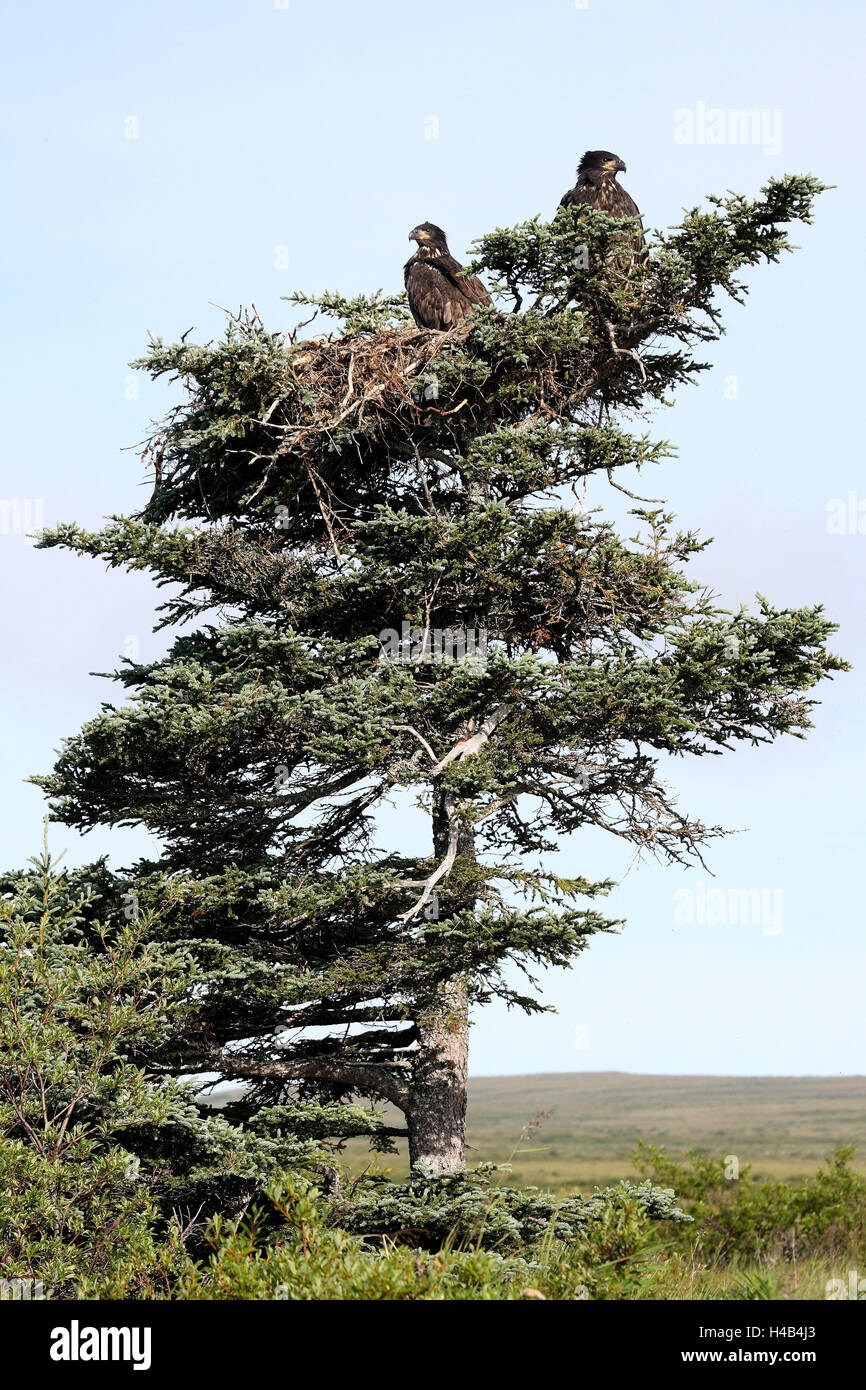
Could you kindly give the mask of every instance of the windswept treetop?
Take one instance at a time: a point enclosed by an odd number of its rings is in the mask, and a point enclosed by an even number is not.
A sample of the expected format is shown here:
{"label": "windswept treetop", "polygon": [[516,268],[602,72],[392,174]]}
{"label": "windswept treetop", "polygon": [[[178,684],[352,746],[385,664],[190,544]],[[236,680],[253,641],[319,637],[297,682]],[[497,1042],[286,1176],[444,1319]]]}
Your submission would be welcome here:
{"label": "windswept treetop", "polygon": [[[346,325],[344,335],[295,341],[294,335],[267,332],[254,312],[231,320],[224,342],[204,344],[152,342],[148,357],[132,365],[180,381],[186,397],[157,428],[148,450],[158,480],[145,520],[259,521],[271,532],[276,507],[292,507],[292,527],[279,537],[283,549],[325,534],[324,512],[351,516],[387,501],[423,509],[427,494],[416,469],[420,457],[426,463],[426,484],[435,503],[448,508],[474,501],[473,482],[513,501],[571,483],[592,471],[646,461],[645,442],[618,435],[606,441],[602,424],[610,415],[657,403],[708,366],[694,355],[701,345],[721,337],[723,298],[745,299],[742,271],[791,249],[787,224],[811,221],[812,202],[823,186],[809,176],[770,181],[762,196],[752,201],[738,195],[711,199],[711,211],[691,210],[678,228],[655,243],[649,265],[635,264],[624,277],[615,257],[623,223],[582,205],[560,210],[551,224],[534,220],[481,237],[471,271],[489,271],[501,303],[518,313],[484,307],[447,334],[408,325],[404,296],[292,296],[292,301],[326,313]],[[558,438],[564,426],[603,431],[599,448],[586,457],[589,436]],[[462,459],[469,438],[474,445],[471,459]],[[527,432],[535,442],[520,449]]]}

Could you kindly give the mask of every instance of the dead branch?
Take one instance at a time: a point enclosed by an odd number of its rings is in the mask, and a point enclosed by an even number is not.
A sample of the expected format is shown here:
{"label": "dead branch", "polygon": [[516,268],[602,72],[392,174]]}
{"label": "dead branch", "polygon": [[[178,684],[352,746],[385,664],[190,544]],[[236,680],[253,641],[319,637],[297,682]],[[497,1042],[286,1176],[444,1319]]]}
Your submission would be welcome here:
{"label": "dead branch", "polygon": [[659,503],[664,504],[666,499],[654,499],[642,497],[630,491],[615,481],[613,477],[612,470],[608,467],[607,472],[608,479],[612,486],[634,500],[639,500],[644,502]]}
{"label": "dead branch", "polygon": [[448,849],[444,858],[431,875],[422,882],[408,881],[399,883],[394,887],[422,887],[421,895],[411,908],[397,917],[400,922],[407,922],[416,917],[430,899],[437,883],[450,874],[457,856],[459,837],[459,827],[451,813],[453,804],[446,797],[446,812],[451,826],[449,836]]}
{"label": "dead branch", "polygon": [[392,730],[397,731],[408,732],[416,738],[428,754],[432,763],[437,766],[437,758],[431,746],[428,742],[413,726],[405,724],[396,724],[389,726]]}
{"label": "dead branch", "polygon": [[641,378],[644,383],[647,379],[647,375],[644,363],[639,354],[630,349],[619,347],[616,341],[614,328],[609,320],[605,319],[603,320],[607,333],[611,349],[615,356],[626,356],[630,358],[638,365],[641,374]]}
{"label": "dead branch", "polygon": [[433,769],[433,776],[440,774],[445,767],[453,761],[477,754],[498,726],[507,716],[511,707],[506,704],[499,704],[474,734],[458,741],[439,763]]}

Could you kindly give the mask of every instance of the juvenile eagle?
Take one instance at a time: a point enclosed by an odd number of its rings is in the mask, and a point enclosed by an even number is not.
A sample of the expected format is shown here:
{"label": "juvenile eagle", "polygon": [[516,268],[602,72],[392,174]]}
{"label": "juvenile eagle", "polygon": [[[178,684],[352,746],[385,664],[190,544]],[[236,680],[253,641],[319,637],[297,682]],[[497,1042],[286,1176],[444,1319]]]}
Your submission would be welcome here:
{"label": "juvenile eagle", "polygon": [[[626,164],[616,155],[606,150],[595,150],[584,153],[577,170],[577,182],[561,199],[560,206],[567,207],[576,204],[586,204],[603,212],[613,218],[640,217],[639,210],[634,201],[616,179],[617,172],[626,172]],[[640,257],[645,258],[646,246],[641,223],[634,236],[634,248]]]}
{"label": "juvenile eagle", "polygon": [[449,253],[445,233],[435,224],[424,222],[410,232],[409,239],[418,243],[418,249],[404,266],[404,278],[410,309],[417,325],[421,327],[443,330],[453,327],[479,305],[491,303],[489,292],[478,278],[464,275],[462,265]]}

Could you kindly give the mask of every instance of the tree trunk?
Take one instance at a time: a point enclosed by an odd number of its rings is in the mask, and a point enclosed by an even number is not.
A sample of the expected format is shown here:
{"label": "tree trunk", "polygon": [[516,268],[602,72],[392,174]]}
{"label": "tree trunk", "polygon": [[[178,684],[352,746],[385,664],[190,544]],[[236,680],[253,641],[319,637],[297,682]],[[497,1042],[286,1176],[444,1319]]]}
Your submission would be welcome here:
{"label": "tree trunk", "polygon": [[463,976],[456,976],[440,985],[436,1001],[419,1019],[420,1040],[414,1056],[414,1065],[406,1117],[409,1135],[409,1156],[412,1169],[421,1164],[428,1171],[438,1173],[454,1171],[464,1163],[467,1067],[468,1063],[468,1015],[466,982]]}
{"label": "tree trunk", "polygon": [[[423,1166],[429,1173],[453,1172],[464,1163],[468,1060],[468,1008],[467,983],[464,975],[456,975],[440,983],[435,1001],[418,1014],[419,1042],[413,1054],[413,1068],[408,1104],[405,1112],[409,1137],[410,1167]],[[443,794],[437,793],[434,804],[433,837],[436,856],[440,859],[446,854],[451,831]],[[474,836],[471,830],[460,827],[457,856],[475,858]]]}

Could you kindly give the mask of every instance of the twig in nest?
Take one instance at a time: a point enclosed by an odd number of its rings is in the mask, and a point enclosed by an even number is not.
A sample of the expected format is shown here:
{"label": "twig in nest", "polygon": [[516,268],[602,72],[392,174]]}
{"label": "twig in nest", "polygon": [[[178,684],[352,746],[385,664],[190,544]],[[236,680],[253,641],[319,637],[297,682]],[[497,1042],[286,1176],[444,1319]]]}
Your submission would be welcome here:
{"label": "twig in nest", "polygon": [[340,409],[344,408],[352,397],[353,391],[353,377],[355,361],[355,355],[352,351],[350,358],[347,382],[348,380],[347,390],[345,395],[340,403]]}
{"label": "twig in nest", "polygon": [[297,343],[297,336],[300,331],[311,324],[318,316],[318,309],[309,319],[299,322],[291,332],[287,335],[289,342],[293,345]]}
{"label": "twig in nest", "polygon": [[468,400],[464,398],[459,404],[452,409],[448,410],[442,410],[433,406],[425,406],[427,410],[443,417],[454,415],[466,407]]}

